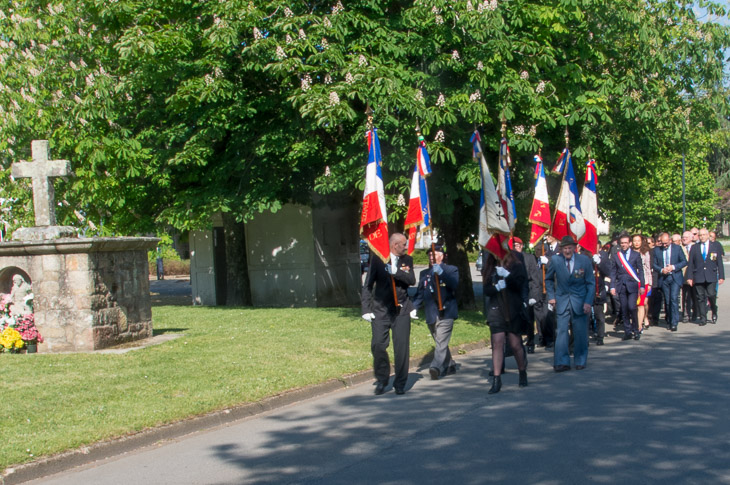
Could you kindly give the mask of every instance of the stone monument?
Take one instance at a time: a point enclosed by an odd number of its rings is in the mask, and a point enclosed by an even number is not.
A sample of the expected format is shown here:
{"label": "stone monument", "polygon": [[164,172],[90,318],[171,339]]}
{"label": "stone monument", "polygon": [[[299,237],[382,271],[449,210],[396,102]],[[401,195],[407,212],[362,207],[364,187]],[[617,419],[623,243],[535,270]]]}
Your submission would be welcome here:
{"label": "stone monument", "polygon": [[38,140],[32,142],[32,162],[14,163],[11,168],[14,178],[32,178],[36,227],[19,229],[13,234],[11,242],[0,243],[0,292],[12,293],[14,284],[31,285],[34,297],[35,324],[45,341],[39,347],[40,352],[85,351],[99,349],[134,340],[152,337],[151,307],[147,251],[155,247],[160,239],[145,237],[77,238],[73,227],[56,225],[54,206],[54,191],[51,177],[72,176],[69,160],[49,160],[48,141]]}

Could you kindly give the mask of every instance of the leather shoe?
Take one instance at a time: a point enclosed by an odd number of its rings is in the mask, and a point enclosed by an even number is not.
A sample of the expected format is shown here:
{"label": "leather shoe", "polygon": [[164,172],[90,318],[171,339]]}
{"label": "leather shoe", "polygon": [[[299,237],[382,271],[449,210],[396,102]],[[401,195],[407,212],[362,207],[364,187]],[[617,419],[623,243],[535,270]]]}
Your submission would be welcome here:
{"label": "leather shoe", "polygon": [[698,323],[699,326],[705,326],[707,324],[706,320],[700,320]]}
{"label": "leather shoe", "polygon": [[528,345],[526,348],[527,353],[530,354],[534,354],[535,350],[535,346],[533,345]]}
{"label": "leather shoe", "polygon": [[378,382],[374,391],[375,396],[376,395],[380,395],[384,394],[387,384],[386,383]]}
{"label": "leather shoe", "polygon": [[406,394],[405,393],[405,389],[403,388],[395,388],[395,394],[400,395]]}
{"label": "leather shoe", "polygon": [[640,333],[636,333],[634,336],[634,340],[640,340],[641,335]]}
{"label": "leather shoe", "polygon": [[566,365],[556,365],[558,366],[554,366],[554,371],[558,373],[561,372],[569,371],[571,368],[570,366]]}
{"label": "leather shoe", "polygon": [[583,370],[587,367],[583,365],[576,365],[575,368],[577,370]]}
{"label": "leather shoe", "polygon": [[677,330],[677,326],[675,325],[676,326],[672,326],[670,330],[673,332],[676,332]]}
{"label": "leather shoe", "polygon": [[597,339],[596,344],[597,346],[601,346],[604,345],[604,340],[602,338],[598,338],[600,339]]}
{"label": "leather shoe", "polygon": [[713,324],[716,324],[717,322],[717,314],[713,314],[712,316],[712,320],[711,320]]}
{"label": "leather shoe", "polygon": [[452,375],[456,373],[457,371],[456,366],[454,363],[447,368],[446,375]]}
{"label": "leather shoe", "polygon": [[622,338],[622,341],[631,340],[633,337],[634,336],[630,333],[626,333]]}
{"label": "leather shoe", "polygon": [[434,368],[432,366],[429,370],[429,373],[432,380],[438,380],[440,376],[440,371],[438,368]]}

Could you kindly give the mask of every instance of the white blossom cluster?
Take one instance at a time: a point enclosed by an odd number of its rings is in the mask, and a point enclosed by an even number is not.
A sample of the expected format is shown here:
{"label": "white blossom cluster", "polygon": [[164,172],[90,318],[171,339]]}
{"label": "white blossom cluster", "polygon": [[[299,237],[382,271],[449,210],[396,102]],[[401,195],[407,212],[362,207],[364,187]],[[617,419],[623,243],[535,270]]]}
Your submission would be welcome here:
{"label": "white blossom cluster", "polygon": [[423,101],[424,97],[423,98],[423,93],[421,90],[417,90],[415,95],[414,96],[415,101],[419,102]]}
{"label": "white blossom cluster", "polygon": [[323,37],[321,40],[320,44],[323,50],[326,50],[329,46],[327,39]]}
{"label": "white blossom cluster", "polygon": [[535,137],[536,136],[536,132],[537,126],[535,125],[533,125],[530,127],[529,134],[531,137]]}
{"label": "white blossom cluster", "polygon": [[494,11],[498,8],[498,4],[497,0],[493,0],[489,1],[488,0],[484,0],[484,2],[478,4],[478,5],[477,9],[479,13],[482,13],[486,11]]}
{"label": "white blossom cluster", "polygon": [[323,22],[323,26],[328,29],[332,27],[331,21],[330,21],[328,17],[325,17],[324,21]]}
{"label": "white blossom cluster", "polygon": [[223,72],[219,67],[215,67],[213,71],[213,73],[214,77],[219,78],[223,77]]}
{"label": "white blossom cluster", "polygon": [[304,40],[306,39],[306,35],[303,29],[299,29],[298,34],[298,36],[300,40]]}
{"label": "white blossom cluster", "polygon": [[292,37],[288,34],[287,33],[285,37],[285,41],[287,44],[291,44],[293,41]]}
{"label": "white blossom cluster", "polygon": [[446,105],[445,97],[441,92],[436,102],[436,106],[442,108]]}
{"label": "white blossom cluster", "polygon": [[403,194],[399,194],[398,198],[397,199],[397,205],[400,206],[405,206],[406,204],[405,198]]}
{"label": "white blossom cluster", "polygon": [[460,60],[460,56],[458,50],[454,50],[451,57],[453,61],[457,62]]}
{"label": "white blossom cluster", "polygon": [[545,81],[543,81],[541,80],[538,84],[535,89],[535,92],[539,94],[543,93],[545,90],[546,85]]}
{"label": "white blossom cluster", "polygon": [[302,77],[301,82],[301,87],[302,91],[308,91],[311,87],[311,76],[308,74],[306,74]]}
{"label": "white blossom cluster", "polygon": [[326,84],[327,85],[332,83],[333,81],[331,76],[329,73],[325,75],[324,80],[324,84]]}
{"label": "white blossom cluster", "polygon": [[524,135],[525,131],[525,127],[522,125],[518,125],[517,127],[516,125],[513,131],[515,135]]}
{"label": "white blossom cluster", "polygon": [[348,72],[345,77],[345,82],[349,84],[352,84],[354,81],[353,75],[349,72]]}
{"label": "white blossom cluster", "polygon": [[444,20],[442,16],[440,15],[436,15],[435,18],[435,23],[438,25],[442,25],[444,22]]}
{"label": "white blossom cluster", "polygon": [[329,166],[326,166],[324,175],[327,177],[329,177],[331,175],[331,171]]}
{"label": "white blossom cluster", "polygon": [[212,76],[210,74],[206,74],[204,77],[204,82],[206,86],[213,84],[214,80]]}
{"label": "white blossom cluster", "polygon": [[482,61],[478,61],[476,68],[477,70],[482,71],[484,68],[483,62]]}
{"label": "white blossom cluster", "polygon": [[439,143],[443,143],[445,140],[445,136],[443,130],[439,130],[436,134],[434,138],[434,142]]}
{"label": "white blossom cluster", "polygon": [[630,94],[631,99],[635,101],[639,101],[641,97],[641,93],[637,90],[636,91],[635,89],[631,91]]}
{"label": "white blossom cluster", "polygon": [[361,54],[359,56],[358,63],[360,67],[364,67],[368,65],[368,62],[365,56]]}
{"label": "white blossom cluster", "polygon": [[276,51],[276,57],[282,60],[288,57],[287,56],[287,55],[281,46],[277,46]]}
{"label": "white blossom cluster", "polygon": [[472,12],[474,9],[473,5],[471,1],[472,0],[468,0],[466,6],[467,12]]}
{"label": "white blossom cluster", "polygon": [[340,12],[344,11],[344,6],[343,6],[341,1],[339,0],[338,0],[337,4],[332,7],[332,14],[335,15],[339,14]]}
{"label": "white blossom cluster", "polygon": [[290,18],[294,15],[292,11],[289,7],[286,7],[284,10],[285,17]]}
{"label": "white blossom cluster", "polygon": [[256,40],[260,40],[263,39],[263,36],[260,31],[257,27],[254,27],[253,30],[254,39]]}
{"label": "white blossom cluster", "polygon": [[340,103],[340,100],[338,95],[335,91],[331,91],[329,95],[329,102],[330,106],[334,106]]}
{"label": "white blossom cluster", "polygon": [[520,78],[524,80],[530,79],[529,78],[529,73],[525,70],[524,70],[520,72]]}
{"label": "white blossom cluster", "polygon": [[473,103],[481,99],[481,95],[479,90],[477,90],[469,96],[469,101]]}

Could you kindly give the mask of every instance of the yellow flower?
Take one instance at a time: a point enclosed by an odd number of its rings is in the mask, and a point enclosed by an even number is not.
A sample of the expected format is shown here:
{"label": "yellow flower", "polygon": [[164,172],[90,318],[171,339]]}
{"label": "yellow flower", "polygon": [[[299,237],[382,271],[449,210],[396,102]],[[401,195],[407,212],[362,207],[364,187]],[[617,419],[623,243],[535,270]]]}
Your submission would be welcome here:
{"label": "yellow flower", "polygon": [[15,341],[15,348],[18,349],[22,348],[24,345],[24,343],[22,339]]}

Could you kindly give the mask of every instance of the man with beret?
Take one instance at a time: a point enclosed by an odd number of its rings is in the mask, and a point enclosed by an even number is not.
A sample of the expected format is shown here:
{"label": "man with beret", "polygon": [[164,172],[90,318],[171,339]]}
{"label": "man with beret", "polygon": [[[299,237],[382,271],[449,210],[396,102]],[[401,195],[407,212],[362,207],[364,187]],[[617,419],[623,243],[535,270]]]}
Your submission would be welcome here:
{"label": "man with beret", "polygon": [[587,363],[588,345],[588,316],[591,312],[595,294],[595,280],[593,272],[593,264],[590,258],[582,254],[575,253],[577,242],[570,236],[565,236],[560,243],[560,253],[552,257],[548,266],[545,280],[549,304],[554,306],[557,318],[557,331],[554,356],[554,371],[559,372],[570,370],[569,338],[568,330],[572,322],[574,340],[574,362],[576,370],[585,369]]}
{"label": "man with beret", "polygon": [[420,272],[416,296],[414,300],[414,309],[410,315],[414,320],[417,316],[417,309],[423,307],[425,311],[426,322],[435,344],[434,357],[429,366],[429,372],[432,379],[436,380],[445,375],[455,373],[456,365],[451,356],[449,345],[455,319],[458,318],[458,307],[456,297],[459,279],[458,267],[444,263],[445,254],[441,245],[436,244],[428,252],[430,263],[429,268]]}

